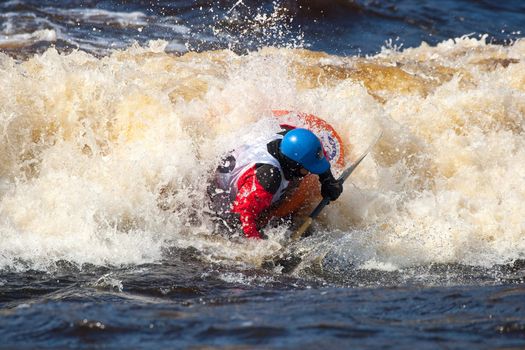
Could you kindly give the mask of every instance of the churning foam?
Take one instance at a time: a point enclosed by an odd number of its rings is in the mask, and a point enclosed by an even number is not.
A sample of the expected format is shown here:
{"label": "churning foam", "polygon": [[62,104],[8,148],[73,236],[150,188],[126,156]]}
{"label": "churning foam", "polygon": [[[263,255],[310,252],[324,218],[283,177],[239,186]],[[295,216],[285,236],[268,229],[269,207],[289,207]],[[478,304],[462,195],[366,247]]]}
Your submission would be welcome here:
{"label": "churning foam", "polygon": [[42,267],[61,258],[78,263],[119,264],[150,262],[162,258],[162,249],[170,245],[195,246],[216,259],[255,262],[271,250],[276,251],[286,231],[282,227],[270,232],[271,241],[246,244],[210,239],[204,209],[206,179],[220,156],[244,139],[260,136],[275,127],[270,109],[291,109],[315,114],[331,123],[348,143],[347,155],[350,162],[383,129],[383,138],[349,180],[340,199],[326,208],[318,229],[325,234],[322,248],[368,268],[376,265],[391,268],[436,262],[490,265],[525,257],[525,179],[521,170],[525,161],[523,128],[525,109],[525,41],[519,41],[508,47],[486,44],[483,39],[461,38],[430,47],[426,44],[399,52],[386,50],[373,58],[339,57],[311,51],[269,48],[240,57],[229,51],[214,51],[176,56],[164,53],[166,42],[152,42],[147,49],[135,46],[99,59],[80,51],[65,55],[52,49],[20,63],[0,53],[0,267]]}

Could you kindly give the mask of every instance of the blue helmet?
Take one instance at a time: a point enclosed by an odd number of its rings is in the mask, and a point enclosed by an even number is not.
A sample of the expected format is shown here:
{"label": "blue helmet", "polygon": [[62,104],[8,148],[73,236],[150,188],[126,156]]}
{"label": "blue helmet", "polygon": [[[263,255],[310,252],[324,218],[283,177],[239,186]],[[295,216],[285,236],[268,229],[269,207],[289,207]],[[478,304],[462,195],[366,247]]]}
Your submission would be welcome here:
{"label": "blue helmet", "polygon": [[280,149],[281,153],[299,164],[310,172],[316,174],[321,174],[325,172],[330,168],[330,164],[324,155],[322,144],[316,135],[307,129],[297,128],[286,133],[281,142]]}

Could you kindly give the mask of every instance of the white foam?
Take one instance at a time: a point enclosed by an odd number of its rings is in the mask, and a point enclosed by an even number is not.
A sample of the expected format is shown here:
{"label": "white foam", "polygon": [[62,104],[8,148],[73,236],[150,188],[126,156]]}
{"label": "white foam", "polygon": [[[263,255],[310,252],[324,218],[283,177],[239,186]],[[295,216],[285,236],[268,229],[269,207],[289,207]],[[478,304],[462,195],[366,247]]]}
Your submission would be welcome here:
{"label": "white foam", "polygon": [[7,35],[0,35],[0,48],[10,48],[27,46],[35,43],[44,41],[51,42],[55,42],[57,39],[57,35],[55,30],[46,29],[42,29],[31,33],[26,33]]}
{"label": "white foam", "polygon": [[[0,266],[43,268],[61,258],[77,263],[132,264],[157,261],[166,246],[195,247],[212,261],[247,264],[260,262],[263,256],[278,250],[286,233],[283,228],[270,232],[270,241],[233,243],[225,239],[211,239],[204,212],[206,178],[220,156],[246,138],[259,137],[272,130],[271,109],[293,109],[316,114],[331,123],[352,146],[347,148],[348,161],[356,157],[383,127],[384,138],[353,174],[341,198],[326,209],[320,220],[322,250],[311,250],[320,256],[328,251],[342,261],[366,268],[390,269],[436,262],[490,265],[524,257],[525,178],[520,173],[525,160],[523,132],[525,64],[523,40],[505,48],[468,37],[432,47],[425,45],[400,52],[382,53],[373,64],[393,68],[400,61],[410,75],[390,79],[387,72],[377,76],[379,89],[369,89],[359,78],[330,76],[325,84],[304,85],[310,70],[329,64],[352,73],[367,59],[348,57],[320,58],[313,53],[283,49],[266,49],[240,57],[226,50],[178,57],[165,53],[167,42],[153,42],[148,49],[135,46],[99,59],[81,51],[62,56],[52,49],[21,63],[0,54],[0,180]],[[392,83],[431,76],[435,79],[416,90],[389,89]],[[440,68],[458,70],[452,78],[435,84]],[[163,209],[160,192],[168,193]]]}
{"label": "white foam", "polygon": [[122,12],[91,8],[77,9],[66,9],[56,8],[46,8],[42,10],[46,12],[80,19],[84,22],[88,22],[94,24],[98,23],[108,25],[117,25],[123,27],[131,27],[147,25],[147,16],[143,13],[138,11],[130,12]]}

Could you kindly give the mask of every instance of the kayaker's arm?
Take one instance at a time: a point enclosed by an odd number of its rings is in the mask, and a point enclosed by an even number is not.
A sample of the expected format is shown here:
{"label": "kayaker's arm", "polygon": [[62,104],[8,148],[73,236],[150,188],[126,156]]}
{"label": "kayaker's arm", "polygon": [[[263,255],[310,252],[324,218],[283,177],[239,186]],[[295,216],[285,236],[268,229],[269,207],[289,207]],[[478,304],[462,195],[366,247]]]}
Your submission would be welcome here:
{"label": "kayaker's arm", "polygon": [[270,165],[263,164],[255,166],[242,175],[237,184],[238,192],[232,208],[232,212],[239,214],[240,218],[241,227],[245,236],[253,239],[263,238],[257,227],[258,220],[262,212],[266,209],[270,207],[273,196],[277,191],[281,180],[281,176],[278,169]]}

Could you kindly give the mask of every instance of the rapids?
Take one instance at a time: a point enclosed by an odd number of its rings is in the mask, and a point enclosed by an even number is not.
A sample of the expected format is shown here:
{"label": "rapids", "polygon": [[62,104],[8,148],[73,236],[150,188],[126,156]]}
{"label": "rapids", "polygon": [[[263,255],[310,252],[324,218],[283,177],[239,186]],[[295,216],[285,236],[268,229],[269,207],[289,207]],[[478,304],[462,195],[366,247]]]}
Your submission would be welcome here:
{"label": "rapids", "polygon": [[63,259],[74,264],[119,265],[152,263],[161,260],[169,247],[194,247],[211,262],[260,266],[265,256],[279,251],[291,232],[286,225],[268,230],[270,240],[261,242],[229,241],[213,235],[207,222],[205,189],[207,178],[221,155],[244,140],[276,130],[276,123],[271,117],[271,109],[297,110],[317,115],[333,125],[347,143],[346,155],[350,163],[382,129],[383,138],[345,184],[343,196],[325,209],[313,235],[295,247],[308,256],[299,273],[311,262],[325,259],[324,268],[349,266],[389,271],[433,264],[457,264],[485,267],[511,263],[525,257],[525,178],[521,170],[525,160],[525,41],[519,40],[507,46],[486,43],[485,38],[464,37],[402,50],[386,47],[375,56],[339,56],[305,49],[265,48],[242,55],[226,50],[173,54],[166,51],[167,41],[151,41],[148,46],[135,45],[99,58],[83,51],[60,53],[52,48],[22,60],[0,54],[0,268],[14,270],[43,269]]}

